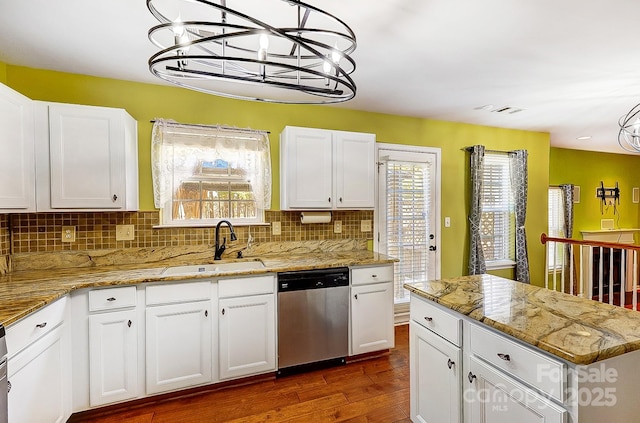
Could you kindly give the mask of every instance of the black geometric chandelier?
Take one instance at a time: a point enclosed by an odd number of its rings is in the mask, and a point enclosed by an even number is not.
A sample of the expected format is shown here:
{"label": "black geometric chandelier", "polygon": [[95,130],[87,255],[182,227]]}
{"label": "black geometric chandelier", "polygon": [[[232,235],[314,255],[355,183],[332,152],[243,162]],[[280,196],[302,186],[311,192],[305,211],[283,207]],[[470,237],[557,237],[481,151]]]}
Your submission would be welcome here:
{"label": "black geometric chandelier", "polygon": [[619,129],[618,139],[619,145],[626,151],[634,153],[640,153],[640,104],[636,104],[627,114],[622,116],[619,121],[620,131]]}
{"label": "black geometric chandelier", "polygon": [[149,69],[157,77],[182,87],[225,97],[279,103],[302,104],[323,104],[343,102],[352,99],[356,93],[356,86],[350,75],[354,72],[356,65],[350,54],[357,48],[355,34],[343,21],[320,9],[297,0],[147,0],[147,8],[160,23],[148,31],[149,40],[161,49],[149,59]]}

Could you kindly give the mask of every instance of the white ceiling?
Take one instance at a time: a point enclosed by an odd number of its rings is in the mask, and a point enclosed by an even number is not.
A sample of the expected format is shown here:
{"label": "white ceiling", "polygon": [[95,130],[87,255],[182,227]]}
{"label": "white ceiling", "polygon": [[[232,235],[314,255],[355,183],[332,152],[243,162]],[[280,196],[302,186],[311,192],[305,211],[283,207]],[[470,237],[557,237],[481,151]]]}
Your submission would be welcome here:
{"label": "white ceiling", "polygon": [[[640,0],[386,0],[306,0],[311,4],[336,15],[348,23],[357,35],[358,47],[353,56],[358,64],[353,76],[358,88],[356,98],[338,107],[501,127],[550,132],[552,146],[623,153],[617,143],[618,119],[640,101],[640,47],[635,44],[640,38]],[[148,11],[144,0],[3,0],[0,4],[0,61],[16,65],[160,84],[148,71],[147,60],[156,50],[147,37],[147,30],[157,23]],[[475,109],[485,105],[523,109],[513,114]],[[592,136],[588,141],[576,140],[581,136]],[[265,6],[272,0],[259,0]]]}

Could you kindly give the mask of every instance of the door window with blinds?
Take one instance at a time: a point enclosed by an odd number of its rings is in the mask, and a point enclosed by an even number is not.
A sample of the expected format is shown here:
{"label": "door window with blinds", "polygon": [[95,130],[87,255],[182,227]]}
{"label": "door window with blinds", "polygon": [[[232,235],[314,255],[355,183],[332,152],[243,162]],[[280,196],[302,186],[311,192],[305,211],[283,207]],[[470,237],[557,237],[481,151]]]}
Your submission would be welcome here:
{"label": "door window with blinds", "polygon": [[[394,294],[397,312],[402,309],[401,304],[406,308],[409,297],[408,291],[403,288],[403,284],[439,278],[439,228],[436,223],[439,215],[437,184],[439,181],[438,160],[439,149],[414,148],[416,150],[404,151],[391,147],[378,149],[379,165],[378,176],[379,180],[378,211],[378,251],[400,260],[395,264],[394,279]],[[424,152],[430,150],[434,152]]]}
{"label": "door window with blinds", "polygon": [[486,152],[484,158],[482,188],[482,206],[480,236],[484,255],[488,268],[494,268],[515,265],[515,207],[511,184],[510,159],[507,153]]}
{"label": "door window with blinds", "polygon": [[216,126],[181,124],[159,120],[154,125],[152,147],[152,162],[154,197],[156,207],[161,210],[162,224],[168,226],[186,226],[213,225],[224,218],[235,224],[263,223],[264,219],[264,210],[270,207],[271,189],[271,177],[269,143],[267,133],[259,131],[224,128]]}

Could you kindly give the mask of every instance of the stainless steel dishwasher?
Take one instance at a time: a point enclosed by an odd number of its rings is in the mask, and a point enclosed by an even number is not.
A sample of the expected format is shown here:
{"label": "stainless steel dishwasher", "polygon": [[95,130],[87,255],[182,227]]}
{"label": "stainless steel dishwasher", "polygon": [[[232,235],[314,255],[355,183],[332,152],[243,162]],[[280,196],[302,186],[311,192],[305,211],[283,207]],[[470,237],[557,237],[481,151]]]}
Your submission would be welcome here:
{"label": "stainless steel dishwasher", "polygon": [[278,375],[283,374],[305,365],[338,362],[344,363],[348,352],[349,290],[349,268],[334,268],[305,271],[278,273]]}
{"label": "stainless steel dishwasher", "polygon": [[5,330],[2,324],[0,324],[0,423],[8,423],[8,392],[7,369],[7,349],[5,337]]}

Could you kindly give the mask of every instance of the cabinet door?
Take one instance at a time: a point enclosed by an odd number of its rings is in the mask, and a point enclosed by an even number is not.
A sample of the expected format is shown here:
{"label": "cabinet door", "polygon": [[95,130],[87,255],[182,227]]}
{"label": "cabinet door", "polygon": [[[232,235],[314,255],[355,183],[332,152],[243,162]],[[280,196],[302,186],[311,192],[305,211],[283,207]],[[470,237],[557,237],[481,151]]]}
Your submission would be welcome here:
{"label": "cabinet door", "polygon": [[504,373],[479,360],[475,356],[471,356],[469,371],[466,376],[471,389],[465,393],[465,401],[470,401],[471,423],[565,423],[567,411],[519,383]]}
{"label": "cabinet door", "polygon": [[336,131],[334,135],[334,146],[335,192],[336,198],[333,203],[336,208],[354,209],[375,208],[375,176],[376,172],[375,155],[375,135],[371,134]]}
{"label": "cabinet door", "polygon": [[122,110],[97,107],[63,104],[49,104],[50,183],[52,208],[123,208],[125,199],[125,146]]}
{"label": "cabinet door", "polygon": [[287,128],[281,136],[281,171],[282,209],[331,209],[334,200],[332,196],[332,138],[331,131],[315,129],[299,128]]}
{"label": "cabinet door", "polygon": [[34,146],[34,121],[33,102],[28,98],[1,84],[0,86],[0,209],[10,209],[17,212],[24,211],[35,211],[35,169]]}
{"label": "cabinet door", "polygon": [[410,366],[411,370],[410,389],[410,402],[411,418],[413,422],[432,423],[458,423],[462,421],[461,405],[462,379],[462,353],[460,348],[455,346],[427,329],[412,321],[410,325]]}
{"label": "cabinet door", "polygon": [[269,294],[219,300],[219,341],[220,379],[239,377],[262,372],[275,371],[276,367],[275,362],[275,295]]}
{"label": "cabinet door", "polygon": [[351,354],[355,355],[394,347],[394,343],[393,286],[392,282],[367,285],[351,286]]}
{"label": "cabinet door", "polygon": [[9,373],[8,378],[11,388],[8,396],[9,422],[33,422],[44,423],[65,422],[68,416],[68,411],[65,411],[68,385],[64,377],[70,378],[70,374],[65,374],[63,336],[63,327],[61,326],[52,331],[9,360],[8,367]]}
{"label": "cabinet door", "polygon": [[189,303],[149,307],[146,311],[146,383],[147,395],[206,383],[211,381],[211,334],[212,330],[210,313],[211,301],[206,301]]}
{"label": "cabinet door", "polygon": [[137,319],[135,310],[104,313],[89,316],[89,346],[90,368],[90,400],[91,406],[96,406],[137,397]]}

